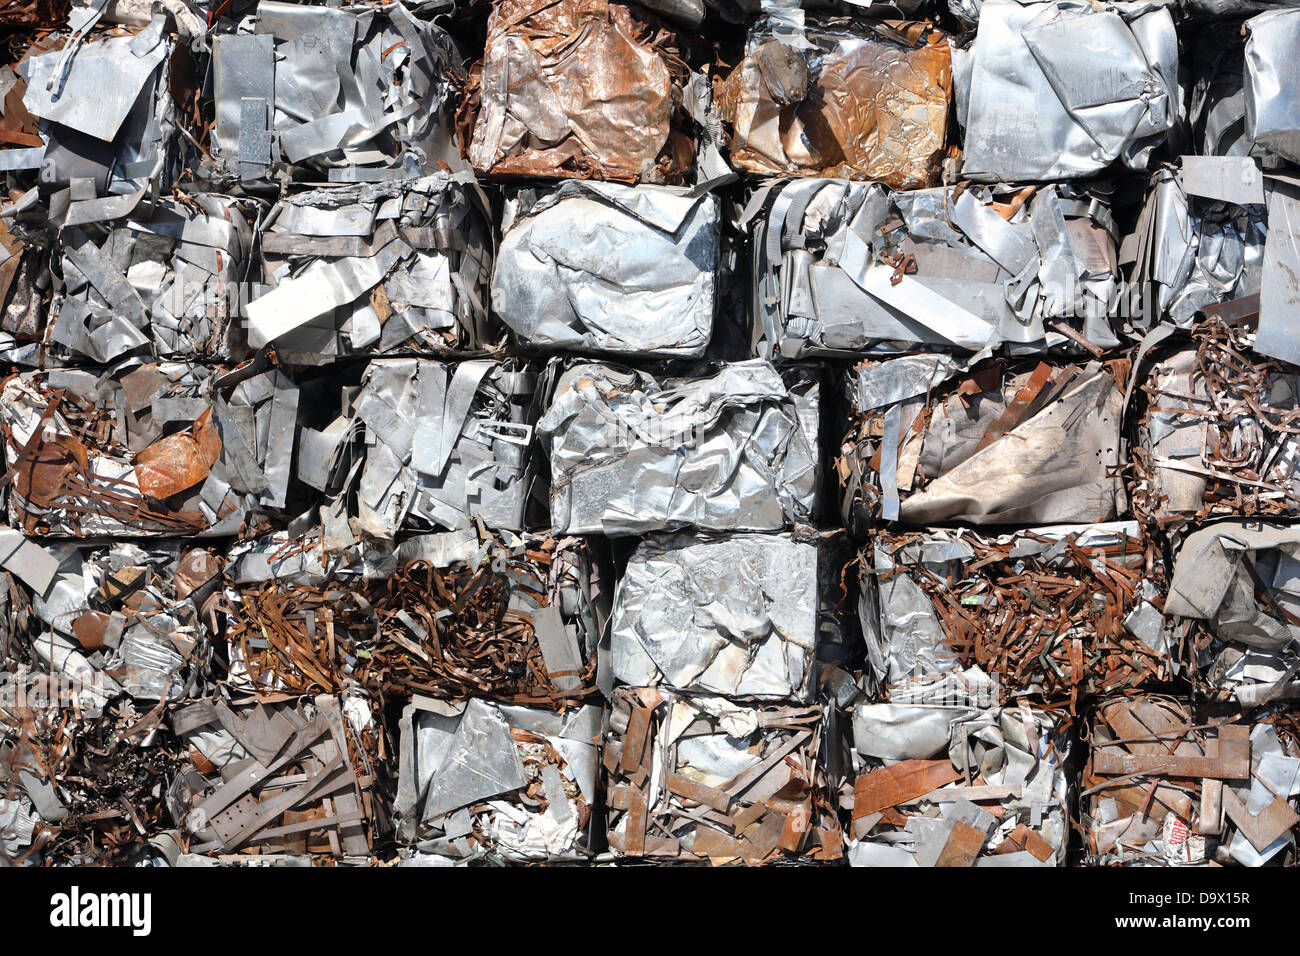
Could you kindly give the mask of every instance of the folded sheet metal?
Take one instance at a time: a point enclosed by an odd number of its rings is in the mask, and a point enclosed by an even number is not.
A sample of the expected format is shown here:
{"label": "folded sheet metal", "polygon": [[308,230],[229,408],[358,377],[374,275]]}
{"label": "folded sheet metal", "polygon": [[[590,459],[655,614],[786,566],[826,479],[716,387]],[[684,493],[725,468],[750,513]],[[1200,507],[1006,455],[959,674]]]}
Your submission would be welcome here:
{"label": "folded sheet metal", "polygon": [[220,32],[212,38],[212,97],[216,108],[211,148],[216,177],[261,181],[287,166],[336,183],[408,177],[433,170],[440,161],[453,159],[450,115],[460,83],[461,56],[449,34],[438,25],[415,17],[403,3],[360,2],[343,7],[262,0],[256,7],[250,32]]}
{"label": "folded sheet metal", "polygon": [[869,679],[893,701],[947,692],[949,685],[965,686],[975,665],[997,685],[986,693],[1006,695],[1039,694],[1067,702],[1074,713],[1085,698],[1169,680],[1179,669],[1181,653],[1163,616],[1166,574],[1160,547],[1132,521],[1084,526],[1058,526],[986,536],[962,529],[877,535],[871,547],[863,552],[859,615],[870,661]]}
{"label": "folded sheet metal", "polygon": [[1260,292],[1267,227],[1264,179],[1254,160],[1245,156],[1184,156],[1181,170],[1162,168],[1154,174],[1148,196],[1133,233],[1125,238],[1120,255],[1134,284],[1153,284],[1151,305],[1158,317],[1170,319],[1179,328],[1189,328],[1202,308]]}
{"label": "folded sheet metal", "polygon": [[1258,867],[1270,862],[1295,865],[1296,798],[1300,793],[1300,746],[1294,714],[1269,712],[1252,721],[1238,711],[1198,713],[1184,699],[1147,695],[1101,701],[1091,716],[1089,758],[1082,777],[1081,821],[1084,833],[1084,862],[1088,865],[1197,866],[1216,865]]}
{"label": "folded sheet metal", "polygon": [[721,235],[720,202],[714,194],[696,194],[681,188],[572,181],[547,191],[519,191],[506,212],[492,280],[493,310],[524,345],[540,349],[682,358],[702,358],[711,338],[716,304]]}
{"label": "folded sheet metal", "polygon": [[285,507],[292,470],[299,388],[277,367],[259,371],[255,365],[223,377],[202,366],[179,363],[148,364],[131,360],[104,371],[55,370],[14,374],[0,388],[0,418],[5,434],[5,460],[10,470],[7,505],[11,523],[28,534],[82,537],[101,535],[230,535]]}
{"label": "folded sheet metal", "polygon": [[821,708],[783,704],[742,705],[718,697],[680,695],[653,688],[621,688],[615,691],[602,753],[608,805],[607,841],[618,857],[750,866],[781,862],[816,863],[842,858],[842,834],[819,756],[824,728]]}
{"label": "folded sheet metal", "polygon": [[35,48],[13,68],[23,85],[20,122],[28,116],[42,120],[37,143],[25,137],[21,147],[0,152],[0,166],[10,172],[36,168],[51,219],[72,226],[128,215],[148,194],[168,189],[179,174],[183,139],[178,132],[177,95],[196,85],[188,73],[194,65],[187,49],[166,33],[162,14],[134,33],[105,30],[98,22],[106,4],[73,8],[68,20],[69,34]]}
{"label": "folded sheet metal", "polygon": [[735,168],[756,175],[812,175],[877,180],[899,189],[938,185],[946,153],[953,80],[947,35],[923,22],[872,22],[854,18],[804,19],[802,12],[782,11],[759,18],[748,30],[744,56],[717,89],[717,111],[729,130],[730,159]]}
{"label": "folded sheet metal", "polygon": [[1254,146],[1300,164],[1300,63],[1295,55],[1300,46],[1300,8],[1269,10],[1250,19],[1241,27],[1245,35],[1245,82],[1244,87],[1245,133]]}
{"label": "folded sheet metal", "polygon": [[626,182],[679,183],[693,163],[695,150],[691,122],[679,108],[689,71],[679,54],[677,35],[640,6],[600,0],[561,0],[541,6],[528,0],[495,0],[488,22],[485,56],[472,67],[458,116],[462,152],[479,174],[503,177],[582,178]]}
{"label": "folded sheet metal", "polygon": [[551,460],[551,523],[554,533],[620,535],[687,528],[724,531],[771,531],[814,520],[819,482],[819,375],[806,366],[779,370],[762,360],[726,364],[710,375],[659,379],[647,372],[595,364],[573,364],[558,375],[548,409],[538,423],[538,433]]}
{"label": "folded sheet metal", "polygon": [[247,303],[249,341],[256,349],[271,343],[285,362],[322,365],[345,356],[377,354],[445,354],[494,347],[501,334],[487,311],[492,241],[489,214],[483,194],[465,178],[441,172],[425,177],[368,184],[334,186],[289,193],[272,209],[260,238],[261,268],[269,289]]}
{"label": "folded sheet metal", "polygon": [[595,690],[596,650],[608,612],[612,575],[596,549],[583,540],[485,535],[475,530],[409,537],[394,549],[375,549],[363,558],[327,553],[321,528],[299,535],[279,534],[236,549],[225,581],[222,630],[230,668],[229,685],[254,688],[259,694],[334,692],[358,684],[383,701],[419,695],[453,698],[480,696],[520,705],[556,707],[580,701]]}
{"label": "folded sheet metal", "polygon": [[1276,700],[1300,699],[1300,656],[1295,643],[1300,634],[1300,527],[1286,524],[1224,520],[1191,532],[1178,545],[1165,611],[1172,619],[1192,627],[1192,640],[1198,651],[1198,685],[1212,696],[1233,698],[1244,707],[1262,707]]}
{"label": "folded sheet metal", "polygon": [[1152,149],[1161,144],[1180,114],[1178,37],[1167,5],[1144,2],[1086,3],[1079,0],[1024,2],[1017,0],[987,0],[980,7],[977,36],[967,55],[968,94],[959,98],[959,118],[966,132],[962,175],[978,181],[1040,181],[1072,179],[1099,173],[1117,161],[1132,169],[1145,169]]}
{"label": "folded sheet metal", "polygon": [[1026,706],[985,707],[977,694],[950,692],[939,700],[859,704],[853,710],[854,756],[857,772],[849,802],[851,823],[847,856],[851,865],[870,867],[1057,867],[1066,865],[1070,829],[1071,787],[1066,765],[1072,751],[1070,721],[1060,714]]}
{"label": "folded sheet metal", "polygon": [[441,702],[418,698],[403,711],[400,727],[400,777],[393,808],[398,840],[415,844],[425,853],[467,863],[535,862],[585,859],[590,850],[599,772],[598,746],[603,718],[601,708],[587,704],[562,713],[489,703],[480,699]]}
{"label": "folded sheet metal", "polygon": [[163,199],[113,224],[103,235],[79,228],[66,229],[59,239],[58,256],[62,280],[44,336],[47,363],[58,357],[71,363],[107,364],[132,353],[169,359],[238,361],[247,351],[239,317],[241,284],[245,278],[253,237],[250,219],[257,214],[254,205],[217,194],[203,192],[181,200]]}
{"label": "folded sheet metal", "polygon": [[476,519],[495,529],[520,530],[531,481],[535,375],[513,362],[474,359],[451,364],[421,359],[379,359],[366,366],[359,389],[344,388],[344,413],[321,431],[304,429],[298,477],[331,497],[327,511],[336,517],[326,521],[329,536],[339,545],[349,545],[357,536],[391,541],[400,529],[465,529]]}
{"label": "folded sheet metal", "polygon": [[382,746],[374,711],[377,703],[355,693],[233,705],[218,697],[198,701],[172,712],[168,723],[172,732],[184,745],[192,760],[171,778],[165,797],[170,815],[183,829],[189,852],[196,855],[245,853],[273,858],[304,853],[316,858],[367,858],[388,827],[385,809],[376,792]]}
{"label": "folded sheet metal", "polygon": [[28,543],[6,564],[23,584],[21,624],[10,632],[8,656],[59,683],[86,714],[98,716],[109,702],[125,693],[144,710],[161,700],[175,701],[192,695],[205,684],[210,649],[202,614],[217,585],[223,558],[213,549],[176,540],[136,544],[123,541],[107,545],[86,545],[69,542]]}
{"label": "folded sheet metal", "polygon": [[1014,353],[1067,348],[1104,349],[1120,344],[1110,315],[1118,315],[1116,229],[1103,195],[1067,184],[1038,187],[982,186],[892,191],[878,184],[831,180],[786,180],[763,188],[751,199],[756,354],[767,356],[845,356],[857,353],[909,351],[919,346],[971,353],[1001,346]]}
{"label": "folded sheet metal", "polygon": [[615,593],[611,632],[612,671],[619,681],[634,686],[651,686],[737,698],[779,699],[799,703],[812,703],[817,674],[818,644],[824,630],[836,631],[835,605],[846,598],[839,583],[845,561],[837,561],[843,537],[830,533],[811,537],[751,534],[711,537],[699,535],[652,536],[643,540],[630,558]]}
{"label": "folded sheet metal", "polygon": [[1133,473],[1130,494],[1134,515],[1168,529],[1211,517],[1242,515],[1274,516],[1300,513],[1300,450],[1291,424],[1300,401],[1300,371],[1286,363],[1266,359],[1251,352],[1255,334],[1216,315],[1197,325],[1187,338],[1174,339],[1152,357],[1130,411],[1135,438],[1129,451]]}
{"label": "folded sheet metal", "polygon": [[1068,364],[1062,361],[1010,364],[992,359],[967,370],[943,354],[920,354],[879,362],[865,361],[854,368],[846,384],[853,418],[838,461],[844,523],[861,535],[876,520],[925,525],[956,520],[985,525],[1109,521],[1123,509],[1123,480],[1115,473],[1120,463],[1123,390],[1127,361]]}

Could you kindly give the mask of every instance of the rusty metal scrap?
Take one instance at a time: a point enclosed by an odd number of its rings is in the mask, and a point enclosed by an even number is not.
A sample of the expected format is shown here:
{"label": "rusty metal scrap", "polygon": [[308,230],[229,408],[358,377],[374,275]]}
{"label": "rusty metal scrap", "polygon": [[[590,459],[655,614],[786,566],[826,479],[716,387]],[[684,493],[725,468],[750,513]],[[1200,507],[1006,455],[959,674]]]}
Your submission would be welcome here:
{"label": "rusty metal scrap", "polygon": [[1164,605],[1166,575],[1162,552],[1134,521],[1086,527],[1030,530],[993,537],[966,531],[880,533],[860,561],[865,577],[860,615],[876,681],[892,695],[940,683],[972,665],[996,680],[1006,694],[1028,692],[1067,702],[1074,713],[1092,696],[1118,693],[1172,678],[1180,653],[1161,614]]}
{"label": "rusty metal scrap", "polygon": [[[601,577],[594,553],[579,540],[517,539],[512,543],[471,534],[460,538],[452,561],[443,560],[436,544],[422,553],[420,537],[405,542],[391,559],[391,574],[369,577],[343,567],[333,574],[245,580],[237,560],[222,606],[232,682],[269,694],[338,692],[353,684],[367,688],[376,700],[407,699],[416,694],[454,699],[478,695],[518,705],[555,707],[582,700],[594,691],[597,620],[605,615],[589,596]],[[310,542],[291,540],[275,544],[271,557],[313,547]]]}
{"label": "rusty metal scrap", "polygon": [[1224,865],[1259,866],[1277,857],[1294,857],[1295,828],[1300,822],[1295,805],[1300,764],[1289,716],[1270,712],[1253,721],[1237,710],[1195,712],[1177,698],[1149,695],[1103,701],[1090,716],[1090,755],[1082,777],[1081,827],[1088,861],[1095,865]]}
{"label": "rusty metal scrap", "polygon": [[1252,352],[1253,334],[1242,324],[1232,324],[1216,316],[1199,323],[1191,332],[1191,341],[1174,341],[1149,365],[1130,413],[1133,424],[1131,497],[1134,514],[1169,530],[1209,518],[1234,515],[1283,516],[1300,513],[1294,450],[1300,394],[1300,374],[1293,365]]}
{"label": "rusty metal scrap", "polygon": [[842,855],[842,832],[818,755],[823,729],[821,708],[784,705],[739,705],[718,697],[680,695],[653,688],[618,688],[611,701],[610,727],[602,752],[609,812],[607,839],[613,851],[622,857],[753,865],[780,862],[812,862],[838,860]]}
{"label": "rusty metal scrap", "polygon": [[694,160],[693,124],[678,105],[690,70],[680,55],[676,33],[639,5],[602,1],[561,0],[539,6],[530,0],[495,0],[488,22],[485,56],[472,67],[457,118],[463,154],[478,173],[496,177],[591,178],[624,182],[681,183]]}
{"label": "rusty metal scrap", "polygon": [[729,129],[730,160],[739,169],[758,175],[809,175],[878,180],[898,190],[939,185],[947,144],[953,86],[948,36],[924,22],[874,23],[845,18],[788,22],[779,14],[758,19],[747,35],[745,57],[718,86],[717,111]]}

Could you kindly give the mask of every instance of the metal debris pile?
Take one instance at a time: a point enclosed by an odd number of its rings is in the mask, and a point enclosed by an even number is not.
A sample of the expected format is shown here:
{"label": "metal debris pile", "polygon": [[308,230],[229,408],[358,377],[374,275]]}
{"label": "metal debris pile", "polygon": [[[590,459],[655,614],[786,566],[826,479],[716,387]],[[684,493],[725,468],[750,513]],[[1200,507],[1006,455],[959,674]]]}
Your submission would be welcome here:
{"label": "metal debris pile", "polygon": [[232,0],[14,0],[0,9],[0,866],[1300,866],[1300,285],[1300,6],[1247,0],[904,0],[898,3],[696,0]]}

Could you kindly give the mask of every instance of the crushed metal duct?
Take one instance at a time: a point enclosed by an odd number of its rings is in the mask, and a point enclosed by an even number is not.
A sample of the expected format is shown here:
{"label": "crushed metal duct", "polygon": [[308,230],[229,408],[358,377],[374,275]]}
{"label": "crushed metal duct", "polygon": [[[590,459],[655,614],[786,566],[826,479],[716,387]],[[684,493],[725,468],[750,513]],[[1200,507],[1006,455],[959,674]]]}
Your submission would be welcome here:
{"label": "crushed metal duct", "polygon": [[518,191],[507,206],[492,281],[492,307],[522,345],[540,349],[679,358],[702,358],[711,339],[716,304],[721,235],[720,203],[716,196],[670,187],[572,181],[546,191]]}
{"label": "crushed metal duct", "polygon": [[781,9],[754,22],[746,37],[745,56],[720,85],[715,108],[730,131],[728,144],[732,164],[739,170],[761,176],[810,175],[877,180],[899,189],[938,185],[946,152],[953,79],[947,36],[925,22],[871,22],[846,17],[818,20],[793,17]]}
{"label": "crushed metal duct", "polygon": [[842,857],[842,834],[819,756],[823,730],[821,708],[777,704],[744,706],[719,697],[679,695],[654,688],[620,688],[614,692],[603,754],[609,815],[606,835],[611,849],[620,857],[754,866],[767,863],[833,861]]}
{"label": "crushed metal duct", "polygon": [[486,199],[472,181],[440,172],[426,177],[352,186],[334,186],[288,194],[270,211],[260,238],[261,270],[270,288],[247,303],[249,343],[256,348],[273,345],[282,361],[315,366],[353,355],[472,352],[495,346],[501,334],[487,312],[492,240]]}
{"label": "crushed metal duct", "polygon": [[551,525],[554,533],[622,535],[693,527],[705,530],[770,531],[813,521],[821,474],[819,466],[819,375],[806,366],[779,370],[763,360],[729,363],[709,376],[658,379],[647,372],[577,362],[558,374],[548,409],[538,423],[538,434],[551,459]]}
{"label": "crushed metal duct", "polygon": [[[1035,694],[1066,702],[1074,713],[1086,698],[1125,691],[1172,678],[1182,657],[1163,615],[1166,575],[1161,551],[1132,521],[1086,526],[1059,526],[987,536],[960,529],[878,534],[861,559],[862,583],[859,614],[870,662],[869,680],[890,696],[943,693],[947,686],[987,675],[996,683],[991,696]],[[963,673],[974,665],[982,674]]]}
{"label": "crushed metal duct", "polygon": [[599,771],[598,745],[602,718],[600,707],[586,705],[560,713],[491,703],[478,699],[442,702],[416,698],[403,712],[400,727],[400,776],[394,810],[398,838],[428,854],[468,863],[531,862],[581,860],[591,851]]}
{"label": "crushed metal duct", "polygon": [[1112,325],[1130,307],[1119,296],[1115,225],[1103,196],[1069,184],[1042,186],[975,186],[893,191],[875,183],[808,179],[783,181],[759,188],[750,204],[754,286],[754,345],[761,355],[845,357],[866,352],[893,353],[921,347],[971,353],[1002,347],[1012,354],[1079,348],[1094,353],[1121,344]]}
{"label": "crushed metal duct", "polygon": [[558,0],[540,7],[526,0],[494,0],[488,23],[485,56],[472,67],[457,117],[462,152],[478,174],[498,177],[585,178],[631,183],[680,183],[694,162],[693,124],[679,107],[690,70],[681,58],[676,34],[639,5],[604,1]]}
{"label": "crushed metal duct", "polygon": [[1300,163],[1300,66],[1294,53],[1300,48],[1300,8],[1270,10],[1247,20],[1241,29],[1245,36],[1245,81],[1244,86],[1245,134],[1255,147],[1268,151],[1296,163]]}
{"label": "crushed metal duct", "polygon": [[981,704],[978,694],[953,693],[951,687],[940,703],[921,700],[857,705],[853,711],[854,758],[859,767],[850,798],[851,833],[847,856],[851,865],[870,867],[1026,867],[1066,865],[1072,793],[1066,767],[1071,755],[1070,721],[1061,715],[1028,706],[989,707]]}
{"label": "crushed metal duct", "polygon": [[838,462],[844,524],[862,533],[877,520],[929,524],[958,520],[984,525],[1108,521],[1123,509],[1123,483],[1116,473],[1122,459],[1120,439],[1126,359],[1076,364],[1039,362],[1033,366],[991,360],[969,368],[942,354],[917,354],[881,362],[865,361],[854,368],[847,383],[852,419]]}
{"label": "crushed metal duct", "polygon": [[832,532],[816,537],[746,534],[713,537],[680,535],[646,537],[631,557],[615,592],[611,631],[612,670],[618,681],[633,686],[651,686],[737,698],[781,699],[795,703],[811,703],[816,682],[819,639],[836,636],[836,604],[848,602],[840,582],[845,560],[836,560],[844,541]]}
{"label": "crushed metal duct", "polygon": [[1088,865],[1192,866],[1213,865],[1256,867],[1295,856],[1295,826],[1300,823],[1294,801],[1300,790],[1300,748],[1294,714],[1269,713],[1252,722],[1239,713],[1197,715],[1176,698],[1149,695],[1103,701],[1091,716],[1090,753],[1083,773],[1081,819]]}

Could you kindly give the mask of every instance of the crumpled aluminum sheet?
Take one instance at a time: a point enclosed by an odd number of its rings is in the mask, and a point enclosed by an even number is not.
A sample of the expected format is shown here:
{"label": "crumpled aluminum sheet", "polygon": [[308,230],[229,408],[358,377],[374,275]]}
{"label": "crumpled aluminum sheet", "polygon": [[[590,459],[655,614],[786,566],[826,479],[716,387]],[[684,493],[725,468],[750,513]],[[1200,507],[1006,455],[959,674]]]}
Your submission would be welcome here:
{"label": "crumpled aluminum sheet", "polygon": [[261,269],[270,288],[248,302],[248,339],[256,349],[272,343],[283,361],[315,366],[353,355],[470,352],[495,346],[501,332],[487,312],[492,243],[490,218],[485,197],[469,179],[440,172],[421,178],[309,190],[287,194],[270,213],[260,239]]}
{"label": "crumpled aluminum sheet", "polygon": [[1245,708],[1266,706],[1275,700],[1300,699],[1300,655],[1294,643],[1300,636],[1300,528],[1284,524],[1224,520],[1192,532],[1178,544],[1165,612],[1180,623],[1197,624],[1192,633],[1203,662],[1198,680],[1213,696],[1230,697]]}
{"label": "crumpled aluminum sheet", "polygon": [[439,161],[454,160],[449,117],[459,85],[461,56],[449,34],[438,25],[415,18],[402,3],[352,3],[347,8],[263,0],[239,32],[218,33],[213,39],[212,93],[216,114],[212,135],[213,176],[249,181],[269,178],[286,165],[337,183],[397,179],[434,171]]}
{"label": "crumpled aluminum sheet", "polygon": [[[1268,217],[1264,205],[1264,179],[1248,157],[1184,157],[1181,173],[1165,167],[1154,173],[1150,191],[1134,232],[1124,240],[1121,255],[1126,264],[1132,262],[1131,281],[1156,285],[1154,306],[1159,315],[1181,328],[1191,328],[1201,308],[1260,292]],[[1194,175],[1190,190],[1186,179]]]}
{"label": "crumpled aluminum sheet", "polygon": [[1124,486],[1116,471],[1121,462],[1121,426],[1126,363],[1122,360],[1068,364],[1059,361],[1007,366],[995,359],[967,370],[941,354],[922,354],[879,362],[866,361],[855,367],[846,383],[853,418],[838,461],[844,523],[861,533],[877,520],[925,525],[956,520],[983,525],[1109,521],[1124,509]]}
{"label": "crumpled aluminum sheet", "polygon": [[145,196],[169,189],[180,172],[182,153],[188,150],[178,132],[179,115],[173,93],[191,85],[192,60],[172,36],[165,35],[165,19],[161,12],[135,33],[112,35],[96,24],[105,4],[72,9],[68,23],[71,32],[64,47],[28,55],[14,67],[25,87],[21,101],[26,112],[42,121],[41,144],[0,151],[0,168],[8,172],[37,169],[46,203],[35,192],[24,199],[47,206],[49,218],[66,228],[128,215]]}
{"label": "crumpled aluminum sheet", "polygon": [[927,23],[877,23],[847,18],[805,20],[802,11],[781,10],[758,19],[748,30],[744,57],[718,88],[716,109],[729,130],[730,161],[736,168],[755,175],[811,175],[878,180],[899,189],[938,185],[948,146],[947,135],[953,80],[947,36]]}
{"label": "crumpled aluminum sheet", "polygon": [[231,705],[219,696],[197,701],[170,713],[169,729],[185,746],[193,762],[173,776],[165,793],[169,814],[183,829],[189,854],[218,857],[242,851],[277,861],[287,855],[309,853],[365,861],[390,828],[374,791],[382,751],[381,730],[374,717],[379,704],[354,691],[345,694],[305,696],[282,701]]}
{"label": "crumpled aluminum sheet", "polygon": [[1118,160],[1131,169],[1145,169],[1152,151],[1174,126],[1181,110],[1178,45],[1173,19],[1166,5],[1145,2],[1088,4],[1079,0],[1022,1],[988,0],[981,5],[977,36],[958,75],[968,76],[969,92],[959,100],[958,116],[966,133],[962,175],[977,181],[1021,182],[1073,179],[1099,173]]}
{"label": "crumpled aluminum sheet", "polygon": [[1066,865],[1071,814],[1071,783],[1065,767],[1073,749],[1068,722],[1062,715],[1027,706],[988,707],[958,692],[939,702],[858,704],[853,710],[854,757],[858,774],[849,803],[852,829],[848,837],[848,860],[852,866],[883,867],[903,866],[1048,867]]}
{"label": "crumpled aluminum sheet", "polygon": [[1295,55],[1300,46],[1300,8],[1269,10],[1250,19],[1241,27],[1245,35],[1245,133],[1253,145],[1300,164],[1300,64]]}
{"label": "crumpled aluminum sheet", "polygon": [[796,180],[777,183],[750,203],[763,203],[751,226],[755,284],[752,306],[756,353],[765,356],[846,356],[868,352],[896,352],[925,347],[972,353],[1002,347],[1013,353],[1080,347],[1091,350],[1120,344],[1110,318],[1119,292],[1115,226],[1103,197],[1067,184],[1028,188],[1004,186],[892,191],[880,185],[836,180]]}
{"label": "crumpled aluminum sheet", "polygon": [[[1006,694],[1048,694],[1077,710],[1080,699],[1171,679],[1178,669],[1179,648],[1161,614],[1166,577],[1161,551],[1134,521],[1080,526],[1061,525],[988,536],[965,530],[939,530],[878,535],[863,555],[859,615],[870,663],[867,684],[888,692],[890,701],[926,700],[976,688],[993,704]],[[981,689],[985,672],[996,686]],[[967,673],[973,665],[983,673]]]}
{"label": "crumpled aluminum sheet", "polygon": [[1294,366],[1252,354],[1254,332],[1216,317],[1204,320],[1191,331],[1192,342],[1172,340],[1147,369],[1130,413],[1132,431],[1130,496],[1134,515],[1172,531],[1194,520],[1239,515],[1274,516],[1300,514],[1300,451],[1290,422],[1300,401],[1300,375]]}
{"label": "crumpled aluminum sheet", "polygon": [[5,460],[14,477],[7,491],[9,521],[29,534],[82,537],[102,535],[232,535],[262,511],[273,512],[287,505],[298,410],[298,387],[278,368],[259,371],[255,365],[223,377],[200,365],[181,363],[146,364],[130,360],[103,371],[53,369],[10,376],[0,389],[0,421],[6,433]]}
{"label": "crumpled aluminum sheet", "polygon": [[607,841],[617,857],[753,866],[781,862],[815,863],[841,859],[842,835],[819,753],[824,727],[821,708],[785,704],[741,705],[720,697],[676,694],[653,688],[618,688],[614,693],[602,754],[608,804]]}
{"label": "crumpled aluminum sheet", "polygon": [[637,5],[595,0],[558,0],[540,7],[528,0],[494,0],[488,26],[485,56],[472,67],[458,116],[462,152],[479,174],[500,177],[578,178],[647,183],[680,183],[694,160],[695,147],[689,123],[677,109],[689,71],[677,52],[677,36]]}
{"label": "crumpled aluminum sheet", "polygon": [[599,549],[587,540],[482,533],[477,529],[407,537],[399,544],[330,553],[320,526],[298,534],[283,532],[235,547],[226,576],[218,623],[229,663],[228,686],[262,694],[336,692],[357,684],[377,699],[423,695],[442,698],[487,697],[511,704],[552,707],[578,704],[595,691],[597,648],[609,611],[613,575]]}
{"label": "crumpled aluminum sheet", "polygon": [[125,693],[145,708],[160,700],[176,701],[192,695],[203,685],[210,652],[202,611],[217,587],[222,558],[211,549],[174,540],[137,544],[126,542],[90,545],[68,542],[30,543],[40,553],[20,553],[6,567],[27,586],[23,600],[31,609],[21,641],[30,663],[74,693],[80,710],[97,718],[107,703]]}
{"label": "crumpled aluminum sheet", "polygon": [[478,699],[442,702],[416,699],[403,710],[400,727],[400,777],[393,809],[398,840],[416,845],[422,852],[465,862],[534,862],[584,859],[590,850],[594,808],[597,801],[602,708],[588,704],[562,713],[496,704]]}
{"label": "crumpled aluminum sheet", "polygon": [[553,533],[622,535],[687,528],[724,531],[773,531],[814,520],[821,475],[819,464],[819,375],[806,366],[779,370],[762,360],[726,364],[711,375],[659,379],[647,372],[587,363],[575,363],[558,375],[547,410],[538,423],[538,434],[551,460],[551,525]]}
{"label": "crumpled aluminum sheet", "polygon": [[624,684],[740,698],[781,699],[794,703],[812,703],[817,674],[818,646],[824,628],[834,629],[835,603],[847,598],[838,584],[843,563],[836,563],[835,540],[828,535],[808,539],[797,536],[744,534],[710,537],[699,535],[654,536],[643,539],[630,559],[615,592],[610,632],[613,674]]}
{"label": "crumpled aluminum sheet", "polygon": [[1102,701],[1092,716],[1089,759],[1083,773],[1081,817],[1086,865],[1193,866],[1263,866],[1271,860],[1294,863],[1297,816],[1295,806],[1300,790],[1300,752],[1293,715],[1267,712],[1252,722],[1239,711],[1198,713],[1176,698],[1150,695]]}
{"label": "crumpled aluminum sheet", "polygon": [[711,339],[716,304],[721,235],[720,202],[716,196],[670,187],[572,181],[546,192],[517,194],[506,210],[492,280],[492,309],[524,345],[540,349],[682,358],[702,358]]}
{"label": "crumpled aluminum sheet", "polygon": [[253,237],[249,204],[218,194],[200,192],[182,201],[166,199],[113,224],[102,237],[76,227],[62,233],[59,250],[63,287],[55,297],[44,341],[51,348],[42,355],[48,365],[52,359],[107,364],[133,353],[171,359],[240,361],[247,353],[240,321],[239,287],[245,276]]}
{"label": "crumpled aluminum sheet", "polygon": [[391,541],[400,529],[464,529],[477,520],[494,529],[521,530],[531,480],[534,374],[512,362],[473,359],[451,364],[422,359],[378,359],[366,366],[359,390],[345,397],[344,413],[322,430],[302,429],[298,476],[305,484],[326,492],[330,500],[322,517],[332,547],[345,547],[361,536]]}

